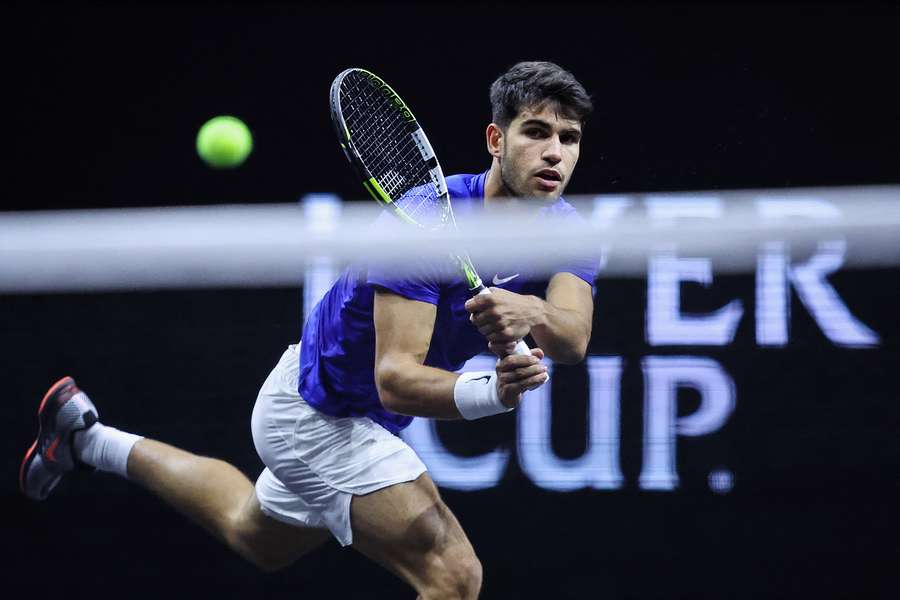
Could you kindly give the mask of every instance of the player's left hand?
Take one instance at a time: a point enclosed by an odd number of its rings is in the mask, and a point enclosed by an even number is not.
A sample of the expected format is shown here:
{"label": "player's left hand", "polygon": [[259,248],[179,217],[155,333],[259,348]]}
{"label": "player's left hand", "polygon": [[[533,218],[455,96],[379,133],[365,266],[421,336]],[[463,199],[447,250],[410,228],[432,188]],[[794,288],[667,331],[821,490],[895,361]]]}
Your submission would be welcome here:
{"label": "player's left hand", "polygon": [[533,348],[529,356],[511,354],[499,360],[496,366],[498,393],[501,402],[508,408],[515,408],[519,406],[522,400],[522,394],[527,391],[536,389],[548,381],[547,366],[541,363],[545,353],[539,348]]}
{"label": "player's left hand", "polygon": [[491,294],[480,294],[467,301],[464,306],[467,311],[471,313],[470,319],[481,334],[494,344],[501,345],[520,340],[530,333],[531,327],[540,321],[541,309],[540,300],[533,296],[520,295],[500,288],[491,287]]}

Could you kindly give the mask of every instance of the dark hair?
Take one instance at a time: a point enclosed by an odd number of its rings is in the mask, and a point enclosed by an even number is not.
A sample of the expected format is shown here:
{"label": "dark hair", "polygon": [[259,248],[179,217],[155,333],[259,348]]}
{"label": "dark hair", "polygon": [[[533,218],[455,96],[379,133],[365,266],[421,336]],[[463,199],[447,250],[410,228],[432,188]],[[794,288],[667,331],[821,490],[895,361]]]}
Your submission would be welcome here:
{"label": "dark hair", "polygon": [[492,108],[492,121],[505,129],[522,109],[536,107],[548,101],[554,103],[565,117],[580,121],[583,125],[593,110],[593,105],[589,96],[583,87],[570,72],[551,62],[539,61],[528,61],[515,64],[492,83],[490,90],[490,97]]}

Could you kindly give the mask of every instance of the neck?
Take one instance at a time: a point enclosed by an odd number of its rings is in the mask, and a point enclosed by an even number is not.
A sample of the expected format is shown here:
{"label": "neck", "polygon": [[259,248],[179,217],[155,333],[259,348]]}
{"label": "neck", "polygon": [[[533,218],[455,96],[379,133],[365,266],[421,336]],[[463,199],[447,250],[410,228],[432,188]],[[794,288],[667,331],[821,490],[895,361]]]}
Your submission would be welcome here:
{"label": "neck", "polygon": [[502,179],[500,162],[498,158],[494,157],[489,171],[486,177],[484,187],[484,200],[485,206],[504,204],[509,202],[514,196],[513,192],[507,188]]}

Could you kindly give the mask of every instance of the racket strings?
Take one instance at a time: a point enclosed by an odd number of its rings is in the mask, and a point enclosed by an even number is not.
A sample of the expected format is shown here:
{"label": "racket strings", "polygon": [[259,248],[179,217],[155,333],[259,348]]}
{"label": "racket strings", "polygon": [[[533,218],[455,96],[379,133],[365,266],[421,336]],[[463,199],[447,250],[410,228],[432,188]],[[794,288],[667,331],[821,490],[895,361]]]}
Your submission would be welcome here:
{"label": "racket strings", "polygon": [[355,147],[363,163],[388,196],[392,198],[399,208],[421,225],[432,228],[443,226],[448,220],[446,202],[436,191],[431,179],[430,169],[411,133],[418,127],[406,120],[391,100],[366,77],[356,72],[345,77],[341,87],[341,109]]}
{"label": "racket strings", "polygon": [[389,195],[402,194],[405,187],[411,188],[426,182],[423,173],[424,161],[419,160],[417,165],[415,160],[418,151],[409,135],[408,125],[387,97],[360,75],[350,75],[344,80],[349,86],[341,96],[342,110],[356,148],[368,169]]}

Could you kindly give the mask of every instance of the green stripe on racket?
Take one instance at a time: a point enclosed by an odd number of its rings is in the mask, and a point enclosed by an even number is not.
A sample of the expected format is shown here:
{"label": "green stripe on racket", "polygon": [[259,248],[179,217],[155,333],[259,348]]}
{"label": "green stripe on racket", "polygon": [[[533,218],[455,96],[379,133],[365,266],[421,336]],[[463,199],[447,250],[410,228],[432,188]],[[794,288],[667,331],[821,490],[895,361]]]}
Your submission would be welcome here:
{"label": "green stripe on racket", "polygon": [[[408,106],[393,89],[378,76],[364,69],[352,68],[340,73],[333,81],[330,92],[331,116],[342,149],[368,193],[381,205],[407,223],[430,230],[456,226],[445,178],[430,142]],[[451,254],[472,295],[489,294],[466,251]],[[516,346],[515,354],[531,355],[528,346],[521,339]]]}

